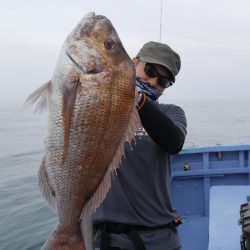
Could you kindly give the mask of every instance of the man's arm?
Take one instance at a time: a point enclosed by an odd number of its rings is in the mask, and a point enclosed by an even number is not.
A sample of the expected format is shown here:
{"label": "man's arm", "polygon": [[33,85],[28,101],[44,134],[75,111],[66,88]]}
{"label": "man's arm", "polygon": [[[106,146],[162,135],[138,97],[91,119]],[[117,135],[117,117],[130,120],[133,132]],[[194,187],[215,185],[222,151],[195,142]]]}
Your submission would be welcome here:
{"label": "man's arm", "polygon": [[144,104],[138,112],[143,126],[149,135],[154,141],[158,145],[166,151],[172,154],[176,154],[181,150],[185,140],[185,136],[179,127],[175,125],[175,123],[165,114],[153,103],[147,100],[146,99]]}

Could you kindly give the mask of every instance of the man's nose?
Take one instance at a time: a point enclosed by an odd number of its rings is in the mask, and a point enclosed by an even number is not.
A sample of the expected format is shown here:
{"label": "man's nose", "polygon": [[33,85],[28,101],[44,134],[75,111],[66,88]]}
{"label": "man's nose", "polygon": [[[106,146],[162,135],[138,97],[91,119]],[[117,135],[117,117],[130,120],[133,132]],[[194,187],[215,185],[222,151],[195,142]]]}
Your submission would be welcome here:
{"label": "man's nose", "polygon": [[158,78],[156,77],[154,78],[150,78],[146,81],[151,85],[149,86],[156,88],[157,84],[157,82]]}

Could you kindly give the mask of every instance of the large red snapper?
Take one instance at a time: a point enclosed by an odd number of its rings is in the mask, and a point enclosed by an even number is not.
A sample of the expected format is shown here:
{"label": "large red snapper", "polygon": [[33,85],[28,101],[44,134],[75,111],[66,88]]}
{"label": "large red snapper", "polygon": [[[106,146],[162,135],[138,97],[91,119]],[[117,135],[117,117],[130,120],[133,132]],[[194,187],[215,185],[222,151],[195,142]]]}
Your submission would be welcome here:
{"label": "large red snapper", "polygon": [[[124,150],[124,141],[132,139],[136,130],[140,125],[138,114],[134,106],[134,90],[135,76],[134,65],[125,50],[112,24],[106,17],[89,13],[78,24],[64,42],[55,71],[51,80],[36,91],[27,100],[32,103],[38,101],[38,107],[43,107],[47,102],[49,107],[49,117],[48,130],[45,142],[45,155],[39,171],[39,183],[42,191],[48,202],[58,213],[58,223],[42,249],[85,249],[79,221],[81,217],[88,219],[105,197],[111,184],[111,179],[121,160]],[[88,225],[83,231],[84,238],[88,238],[89,228]],[[91,244],[84,242],[90,249]]]}

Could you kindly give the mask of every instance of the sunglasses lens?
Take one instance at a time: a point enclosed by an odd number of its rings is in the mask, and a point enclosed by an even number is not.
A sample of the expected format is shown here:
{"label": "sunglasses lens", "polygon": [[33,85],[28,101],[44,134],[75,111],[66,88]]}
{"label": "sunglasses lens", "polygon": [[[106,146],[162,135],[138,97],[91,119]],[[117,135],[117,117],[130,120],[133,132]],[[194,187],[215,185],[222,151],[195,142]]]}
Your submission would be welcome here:
{"label": "sunglasses lens", "polygon": [[161,87],[166,88],[167,88],[172,85],[172,82],[170,78],[163,76],[162,76],[158,73],[156,69],[152,64],[146,63],[145,64],[144,71],[148,77],[152,77],[153,78],[158,77],[158,83]]}
{"label": "sunglasses lens", "polygon": [[144,70],[147,75],[147,76],[152,77],[153,77],[153,78],[158,76],[158,73],[155,68],[151,65],[147,63],[146,62],[144,69]]}
{"label": "sunglasses lens", "polygon": [[158,77],[158,83],[161,87],[166,88],[170,87],[172,84],[172,82],[169,78],[165,77]]}

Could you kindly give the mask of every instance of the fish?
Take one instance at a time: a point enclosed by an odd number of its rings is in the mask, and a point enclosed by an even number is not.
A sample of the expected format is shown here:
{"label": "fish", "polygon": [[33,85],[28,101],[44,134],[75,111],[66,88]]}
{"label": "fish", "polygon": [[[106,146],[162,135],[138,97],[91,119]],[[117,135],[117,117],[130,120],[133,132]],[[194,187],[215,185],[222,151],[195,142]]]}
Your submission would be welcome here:
{"label": "fish", "polygon": [[[48,126],[44,142],[44,156],[38,174],[40,189],[48,203],[56,212],[58,217],[58,222],[42,248],[44,250],[56,249],[86,250],[93,249],[93,243],[91,227],[91,216],[106,197],[107,193],[111,186],[112,180],[124,156],[124,143],[133,141],[135,133],[141,126],[140,120],[135,104],[135,69],[132,61],[124,48],[115,28],[107,17],[90,12],[84,16],[68,36],[64,42],[58,58],[52,78],[29,96],[26,101],[26,105],[36,104],[36,111],[41,111],[48,107]],[[81,221],[85,226],[81,227]]]}

